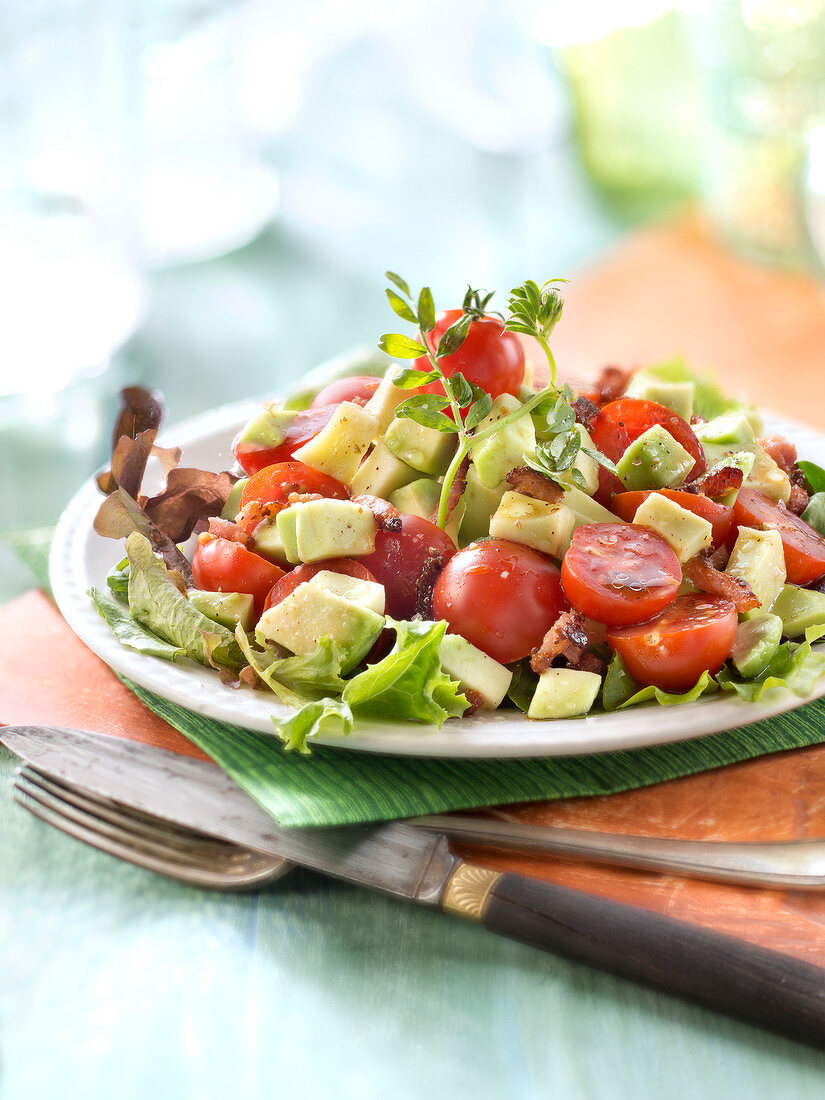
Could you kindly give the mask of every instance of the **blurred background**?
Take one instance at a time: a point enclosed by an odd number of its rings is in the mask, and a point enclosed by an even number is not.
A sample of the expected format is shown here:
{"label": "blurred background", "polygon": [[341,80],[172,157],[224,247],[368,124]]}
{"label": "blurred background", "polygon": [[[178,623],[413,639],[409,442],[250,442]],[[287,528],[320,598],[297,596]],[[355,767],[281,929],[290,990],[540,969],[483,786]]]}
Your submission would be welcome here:
{"label": "blurred background", "polygon": [[[728,248],[760,262],[822,277],[825,252],[825,0],[724,0],[679,4],[658,0],[518,0],[301,0],[0,0],[0,531],[50,525],[83,479],[105,458],[117,390],[127,381],[162,389],[171,421],[241,397],[279,392],[319,362],[354,344],[372,343],[391,325],[382,272],[390,266],[415,286],[428,282],[442,308],[458,304],[468,282],[505,292],[522,279],[574,274],[630,228],[698,207]],[[5,595],[26,583],[10,552],[0,550]]]}

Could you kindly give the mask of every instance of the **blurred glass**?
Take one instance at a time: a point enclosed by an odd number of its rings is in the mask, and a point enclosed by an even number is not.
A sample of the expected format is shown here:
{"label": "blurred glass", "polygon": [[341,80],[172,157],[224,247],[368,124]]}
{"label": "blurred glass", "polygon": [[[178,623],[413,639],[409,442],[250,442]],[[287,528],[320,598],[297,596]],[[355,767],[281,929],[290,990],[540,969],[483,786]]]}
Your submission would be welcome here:
{"label": "blurred glass", "polygon": [[[258,6],[246,0],[145,0],[136,7],[139,70],[136,92],[136,121],[139,164],[137,206],[142,249],[148,263],[157,266],[205,260],[238,249],[256,237],[278,208],[279,183],[276,171],[261,160],[255,134],[247,122],[241,103],[243,80],[242,64],[249,44],[258,35]],[[267,63],[276,70],[281,63],[278,50],[271,51]]]}
{"label": "blurred glass", "polygon": [[734,248],[755,258],[794,268],[807,266],[811,258],[803,197],[805,168],[811,131],[825,119],[825,0],[715,0],[703,7],[698,23],[700,51],[704,62],[709,113],[703,158],[703,189],[706,205],[719,231]]}
{"label": "blurred glass", "polygon": [[552,48],[558,66],[567,79],[579,151],[590,178],[609,203],[627,216],[650,215],[677,205],[696,192],[698,184],[697,138],[701,120],[696,94],[696,62],[684,11],[670,0],[628,0],[620,5],[611,0],[583,0],[575,5],[563,3],[549,5],[538,25],[539,36]]}
{"label": "blurred glass", "polygon": [[[130,166],[126,109],[128,86],[122,5],[102,0],[30,0],[20,4],[0,4],[0,378],[0,465],[3,487],[2,526],[53,518],[68,490],[87,473],[103,448],[103,379],[115,353],[135,330],[143,312],[144,289],[135,265],[128,221]],[[36,500],[25,486],[31,464],[41,464],[46,476]]]}

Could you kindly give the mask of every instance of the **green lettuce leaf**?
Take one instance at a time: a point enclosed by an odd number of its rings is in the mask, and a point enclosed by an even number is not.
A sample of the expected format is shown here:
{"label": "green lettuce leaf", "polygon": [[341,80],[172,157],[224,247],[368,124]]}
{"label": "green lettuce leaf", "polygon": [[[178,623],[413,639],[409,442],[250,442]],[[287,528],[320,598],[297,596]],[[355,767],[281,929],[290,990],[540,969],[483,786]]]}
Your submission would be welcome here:
{"label": "green lettuce leaf", "polygon": [[607,712],[654,701],[663,706],[669,706],[693,702],[705,693],[717,692],[718,688],[713,678],[705,671],[693,687],[683,693],[671,693],[657,687],[651,686],[640,688],[627,671],[619,654],[615,652],[606,672],[602,692],[602,705]]}
{"label": "green lettuce leaf", "polygon": [[698,374],[689,368],[682,357],[677,357],[665,363],[642,368],[641,373],[652,376],[666,382],[693,382],[695,386],[694,411],[697,415],[709,420],[726,412],[744,407],[742,402],[729,397],[720,389],[711,373]]}
{"label": "green lettuce leaf", "polygon": [[232,632],[211,620],[198,611],[177,588],[164,562],[156,556],[148,539],[138,532],[132,532],[125,541],[129,565],[128,592],[129,609],[133,618],[147,629],[201,664],[238,669],[243,666],[243,658]]}
{"label": "green lettuce leaf", "polygon": [[801,459],[798,464],[813,492],[815,494],[825,491],[825,469],[812,462]]}
{"label": "green lettuce leaf", "polygon": [[351,708],[341,699],[326,698],[306,703],[292,718],[277,723],[279,737],[283,740],[286,750],[297,751],[308,756],[310,752],[308,741],[324,729],[324,722],[329,730],[335,729],[338,733],[345,735],[351,732],[354,720]]}
{"label": "green lettuce leaf", "polygon": [[107,585],[115,598],[124,602],[128,602],[128,587],[129,565],[128,558],[125,558],[111,569],[106,578]]}
{"label": "green lettuce leaf", "polygon": [[239,626],[236,631],[236,642],[250,666],[280,699],[288,705],[300,708],[317,697],[330,691],[340,694],[346,685],[340,674],[344,652],[327,637],[321,639],[313,654],[281,657],[274,650],[261,650],[253,646],[249,638]]}
{"label": "green lettuce leaf", "polygon": [[715,676],[722,690],[736,693],[747,701],[758,701],[766,691],[774,687],[785,687],[801,698],[810,695],[819,679],[825,672],[825,653],[814,651],[811,647],[814,642],[825,635],[825,624],[809,627],[805,633],[805,640],[801,642],[786,642],[781,645],[765,670],[757,677],[751,680],[742,680],[726,666]]}
{"label": "green lettuce leaf", "polygon": [[613,711],[618,709],[638,691],[638,686],[627,671],[619,654],[615,652],[605,673],[602,689],[602,706],[607,711]]}
{"label": "green lettuce leaf", "polygon": [[95,588],[90,588],[88,593],[100,614],[108,624],[121,643],[146,655],[160,658],[171,661],[177,661],[186,656],[184,649],[164,640],[143,626],[130,614],[128,609],[124,604]]}
{"label": "green lettuce leaf", "polygon": [[538,676],[532,671],[528,658],[510,666],[513,672],[513,677],[507,692],[507,696],[518,709],[526,713],[529,709],[538,681]]}

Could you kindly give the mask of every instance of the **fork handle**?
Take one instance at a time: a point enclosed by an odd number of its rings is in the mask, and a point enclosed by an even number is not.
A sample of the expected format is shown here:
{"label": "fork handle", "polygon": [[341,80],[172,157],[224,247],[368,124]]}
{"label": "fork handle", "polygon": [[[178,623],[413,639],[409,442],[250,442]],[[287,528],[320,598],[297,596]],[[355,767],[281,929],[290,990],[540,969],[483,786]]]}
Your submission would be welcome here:
{"label": "fork handle", "polygon": [[822,1049],[825,1040],[825,970],[801,960],[636,907],[527,877],[461,864],[453,876],[441,906],[447,911],[479,921],[490,930],[531,945],[652,986]]}

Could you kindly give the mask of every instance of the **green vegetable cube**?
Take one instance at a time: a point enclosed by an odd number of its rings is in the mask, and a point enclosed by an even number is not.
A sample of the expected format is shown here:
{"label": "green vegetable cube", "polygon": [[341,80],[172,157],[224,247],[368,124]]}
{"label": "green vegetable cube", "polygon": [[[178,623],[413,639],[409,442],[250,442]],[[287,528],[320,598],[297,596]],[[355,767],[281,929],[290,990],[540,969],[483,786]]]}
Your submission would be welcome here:
{"label": "green vegetable cube", "polygon": [[759,530],[740,526],[735,544],[726,567],[726,572],[745,581],[759,601],[762,612],[770,612],[786,580],[786,570],[782,543],[779,533],[774,530]]}
{"label": "green vegetable cube", "polygon": [[803,589],[786,583],[773,604],[773,611],[782,621],[783,633],[790,637],[801,637],[810,626],[817,626],[825,623],[825,594],[813,590]]}
{"label": "green vegetable cube", "polygon": [[527,713],[530,719],[569,718],[586,714],[592,706],[601,688],[602,678],[598,674],[586,671],[561,668],[552,668],[541,675]]}
{"label": "green vegetable cube", "polygon": [[636,511],[633,522],[653,529],[665,539],[674,551],[682,564],[712,544],[712,525],[706,520],[685,509],[670,499],[657,493],[652,493],[639,507]]}
{"label": "green vegetable cube", "polygon": [[[535,456],[535,429],[531,417],[526,414],[503,427],[485,440],[472,446],[471,455],[480,482],[488,488],[493,488],[501,483],[511,469],[524,464],[525,458]],[[520,407],[522,403],[511,394],[503,394],[495,399],[491,411],[479,424],[478,433],[483,432]]]}
{"label": "green vegetable cube", "polygon": [[490,657],[461,636],[456,634],[446,634],[440,643],[439,654],[443,670],[453,679],[458,681],[462,690],[472,690],[482,697],[484,709],[496,709],[503,701],[512,680],[513,672]]}
{"label": "green vegetable cube", "polygon": [[364,456],[378,432],[378,418],[354,402],[344,401],[338,407],[332,417],[318,435],[294,452],[294,458],[349,485],[354,477]]}
{"label": "green vegetable cube", "polygon": [[515,491],[506,491],[503,496],[500,505],[490,521],[490,533],[493,537],[511,540],[533,548],[556,558],[563,557],[570,545],[576,523],[575,516],[571,509],[563,505],[540,501]]}
{"label": "green vegetable cube", "polygon": [[628,446],[617,464],[618,476],[629,491],[680,485],[694,466],[694,459],[686,449],[660,425],[656,424],[647,430]]}

